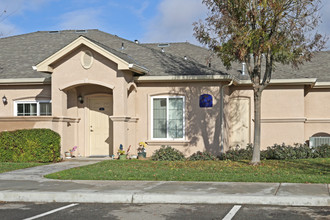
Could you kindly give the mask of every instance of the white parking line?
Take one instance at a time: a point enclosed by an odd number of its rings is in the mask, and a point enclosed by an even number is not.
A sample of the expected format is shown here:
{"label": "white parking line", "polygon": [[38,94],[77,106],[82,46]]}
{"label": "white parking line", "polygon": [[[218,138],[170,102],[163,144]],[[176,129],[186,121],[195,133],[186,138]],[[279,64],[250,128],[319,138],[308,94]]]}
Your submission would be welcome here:
{"label": "white parking line", "polygon": [[26,220],[31,220],[35,219],[51,214],[59,211],[65,209],[78,205],[79,204],[72,204],[56,209],[52,210],[48,212],[43,213],[29,218],[23,219]]}
{"label": "white parking line", "polygon": [[235,215],[241,207],[241,205],[235,205],[223,219],[224,220],[231,220]]}

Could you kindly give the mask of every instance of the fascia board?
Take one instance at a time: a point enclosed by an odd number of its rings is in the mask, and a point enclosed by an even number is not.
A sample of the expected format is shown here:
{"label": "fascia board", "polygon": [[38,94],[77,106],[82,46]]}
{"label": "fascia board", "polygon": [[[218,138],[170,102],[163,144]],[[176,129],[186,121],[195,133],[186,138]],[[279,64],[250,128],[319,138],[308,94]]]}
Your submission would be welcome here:
{"label": "fascia board", "polygon": [[201,81],[230,81],[234,78],[232,76],[228,75],[224,76],[216,75],[190,75],[188,76],[142,76],[134,77],[134,81],[137,82],[182,82]]}
{"label": "fascia board", "polygon": [[51,78],[17,78],[13,78],[11,79],[0,79],[0,85],[25,85],[30,84],[28,85],[39,84],[50,84],[51,82]]}
{"label": "fascia board", "polygon": [[[313,85],[316,83],[317,79],[318,78],[305,78],[301,79],[302,78],[298,79],[272,79],[269,84],[270,85]],[[238,80],[237,83],[238,81],[237,85],[252,85],[252,84],[251,80]]]}
{"label": "fascia board", "polygon": [[135,72],[138,73],[142,74],[143,73],[149,73],[149,70],[146,68],[145,67],[134,64],[129,64],[129,69],[130,69]]}
{"label": "fascia board", "polygon": [[312,87],[315,88],[330,88],[330,82],[316,82],[314,86]]}

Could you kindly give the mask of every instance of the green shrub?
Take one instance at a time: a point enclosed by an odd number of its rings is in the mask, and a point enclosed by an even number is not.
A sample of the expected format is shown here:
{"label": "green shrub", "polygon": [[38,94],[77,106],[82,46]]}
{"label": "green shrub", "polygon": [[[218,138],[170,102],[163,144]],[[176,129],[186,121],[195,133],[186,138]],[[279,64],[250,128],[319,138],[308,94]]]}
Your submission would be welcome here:
{"label": "green shrub", "polygon": [[263,155],[264,155],[266,159],[282,160],[291,159],[296,159],[309,158],[309,155],[311,155],[311,150],[307,145],[307,147],[303,145],[295,145],[295,147],[293,147],[289,145],[288,146],[283,143],[282,145],[274,144],[273,146],[266,148],[268,149],[264,151]]}
{"label": "green shrub", "polygon": [[173,148],[170,146],[161,146],[161,148],[155,151],[156,152],[152,155],[151,159],[155,161],[173,161],[184,160],[185,158],[183,154],[183,153],[178,150]]}
{"label": "green shrub", "polygon": [[313,147],[312,150],[312,155],[313,153],[312,157],[315,158],[329,158],[330,156],[330,145],[325,144],[317,147]]}
{"label": "green shrub", "polygon": [[21,130],[1,132],[0,135],[0,161],[3,162],[53,162],[60,161],[60,135],[53,131],[49,129],[30,129],[28,130]]}
{"label": "green shrub", "polygon": [[208,152],[201,152],[199,151],[191,155],[188,159],[188,160],[192,161],[205,160],[203,161],[208,160],[216,160],[217,158],[215,156]]}
{"label": "green shrub", "polygon": [[234,161],[241,160],[250,160],[252,157],[253,152],[253,148],[252,144],[248,144],[246,148],[231,148],[227,151],[224,153],[220,154],[219,159],[222,160],[230,160]]}
{"label": "green shrub", "polygon": [[[305,144],[296,144],[293,146],[283,144],[281,145],[275,144],[271,147],[267,147],[267,149],[260,152],[260,159],[279,160],[299,159],[318,158],[326,158],[330,157],[330,145],[324,145],[316,147],[311,148]],[[245,149],[238,149],[240,148],[233,149],[229,149],[227,152],[220,155],[220,160],[231,160],[235,161],[240,160],[248,160],[252,159],[253,147],[250,143]]]}

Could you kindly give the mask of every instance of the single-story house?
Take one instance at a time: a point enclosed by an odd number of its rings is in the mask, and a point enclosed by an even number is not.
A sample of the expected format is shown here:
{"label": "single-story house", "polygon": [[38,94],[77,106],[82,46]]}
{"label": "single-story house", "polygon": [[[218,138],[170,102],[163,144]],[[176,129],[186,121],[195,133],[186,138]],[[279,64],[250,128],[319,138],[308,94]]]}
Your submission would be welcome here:
{"label": "single-story house", "polygon": [[[170,145],[189,155],[197,151],[207,151],[217,154],[231,147],[244,147],[253,141],[253,94],[252,85],[243,64],[234,64],[232,70],[227,70],[216,55],[204,48],[187,43],[167,43],[143,44],[138,41],[133,42],[98,30],[68,30],[64,31],[44,31],[2,38],[0,40],[0,94],[2,98],[0,105],[0,131],[35,128],[49,128],[59,133],[62,138],[62,153],[77,145],[76,155],[85,156],[105,156],[116,154],[121,143],[126,151],[131,144],[131,153],[135,154],[140,141],[148,142],[148,152],[152,152],[162,145]],[[330,133],[330,51],[317,53],[311,62],[303,64],[299,69],[292,69],[291,66],[277,65],[269,87],[262,93],[262,127],[261,147],[265,148],[276,143],[302,143],[320,133]]]}

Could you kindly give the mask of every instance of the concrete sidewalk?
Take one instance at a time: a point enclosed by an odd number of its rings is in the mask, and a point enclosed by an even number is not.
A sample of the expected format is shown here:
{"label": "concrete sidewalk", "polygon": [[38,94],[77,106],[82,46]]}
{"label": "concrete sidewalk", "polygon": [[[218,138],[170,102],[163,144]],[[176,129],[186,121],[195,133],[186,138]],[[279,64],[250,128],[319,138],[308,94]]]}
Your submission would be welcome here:
{"label": "concrete sidewalk", "polygon": [[43,202],[60,202],[99,203],[185,203],[190,204],[194,203],[217,204],[252,204],[273,205],[306,206],[330,206],[329,184],[306,184],[276,183],[246,183],[212,182],[176,182],[154,181],[114,181],[54,180],[43,178],[44,175],[55,172],[75,167],[82,166],[99,162],[99,160],[73,160],[60,163],[24,169],[0,174],[0,201]]}

